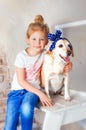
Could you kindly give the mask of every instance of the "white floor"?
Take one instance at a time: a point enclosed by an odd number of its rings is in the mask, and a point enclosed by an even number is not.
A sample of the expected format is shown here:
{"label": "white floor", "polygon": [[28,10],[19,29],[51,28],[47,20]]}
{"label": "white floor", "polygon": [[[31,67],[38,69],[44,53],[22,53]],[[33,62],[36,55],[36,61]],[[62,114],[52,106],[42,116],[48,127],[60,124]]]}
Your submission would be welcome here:
{"label": "white floor", "polygon": [[78,123],[74,123],[70,124],[67,125],[63,126],[62,126],[61,130],[83,130],[79,125]]}

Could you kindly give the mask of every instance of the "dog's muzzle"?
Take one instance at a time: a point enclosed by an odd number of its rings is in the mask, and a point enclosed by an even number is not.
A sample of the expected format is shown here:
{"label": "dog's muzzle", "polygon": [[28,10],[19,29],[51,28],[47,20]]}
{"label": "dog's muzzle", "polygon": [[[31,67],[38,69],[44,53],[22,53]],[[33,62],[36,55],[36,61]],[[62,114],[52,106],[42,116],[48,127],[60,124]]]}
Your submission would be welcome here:
{"label": "dog's muzzle", "polygon": [[71,55],[71,51],[67,51],[67,56],[70,56]]}
{"label": "dog's muzzle", "polygon": [[64,57],[60,55],[61,59],[62,59],[66,62],[70,62],[70,60],[69,56]]}

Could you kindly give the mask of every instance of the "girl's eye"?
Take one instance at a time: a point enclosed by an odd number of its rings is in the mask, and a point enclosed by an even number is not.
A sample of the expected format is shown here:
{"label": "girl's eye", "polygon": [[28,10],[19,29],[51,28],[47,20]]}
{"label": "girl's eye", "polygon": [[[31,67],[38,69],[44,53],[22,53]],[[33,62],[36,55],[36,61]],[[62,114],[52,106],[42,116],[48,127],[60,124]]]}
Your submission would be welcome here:
{"label": "girl's eye", "polygon": [[33,40],[36,40],[34,37]]}
{"label": "girl's eye", "polygon": [[45,39],[40,39],[42,41]]}
{"label": "girl's eye", "polygon": [[60,43],[59,48],[62,48],[64,46],[61,44]]}

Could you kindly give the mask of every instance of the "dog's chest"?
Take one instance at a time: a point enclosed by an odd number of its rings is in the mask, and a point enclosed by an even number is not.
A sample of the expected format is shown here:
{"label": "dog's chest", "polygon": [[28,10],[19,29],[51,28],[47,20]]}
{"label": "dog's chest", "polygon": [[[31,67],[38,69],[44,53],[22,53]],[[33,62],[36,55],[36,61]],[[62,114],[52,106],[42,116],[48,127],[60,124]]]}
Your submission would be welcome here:
{"label": "dog's chest", "polygon": [[64,65],[62,63],[58,63],[54,62],[54,63],[50,65],[50,69],[48,73],[48,77],[49,83],[51,87],[49,88],[53,89],[51,90],[55,92],[60,90],[63,85],[64,80],[65,78],[64,69]]}
{"label": "dog's chest", "polygon": [[54,61],[51,57],[47,56],[46,59],[46,60],[43,65],[44,76],[46,80],[47,79],[49,83],[49,85],[52,91],[56,92],[57,91],[63,86],[63,82],[65,77],[64,70],[64,63],[62,61],[58,61],[58,60],[54,58]]}
{"label": "dog's chest", "polygon": [[59,75],[55,73],[50,73],[49,78],[48,76],[49,85],[52,91],[56,92],[56,91],[60,90],[63,85],[65,76],[66,75],[60,74]]}
{"label": "dog's chest", "polygon": [[60,76],[63,75],[64,69],[64,65],[62,62],[58,63],[58,62],[54,62],[52,63],[48,65],[47,64],[47,69],[48,73],[51,73],[49,74],[54,73],[58,75],[60,74]]}

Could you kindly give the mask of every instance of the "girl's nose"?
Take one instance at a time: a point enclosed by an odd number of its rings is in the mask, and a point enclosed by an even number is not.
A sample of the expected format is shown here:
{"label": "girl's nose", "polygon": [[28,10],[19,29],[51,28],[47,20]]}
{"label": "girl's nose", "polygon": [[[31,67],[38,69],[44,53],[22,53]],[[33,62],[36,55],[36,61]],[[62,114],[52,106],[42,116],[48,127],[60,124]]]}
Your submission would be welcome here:
{"label": "girl's nose", "polygon": [[39,45],[40,44],[40,40],[37,40],[37,44]]}

